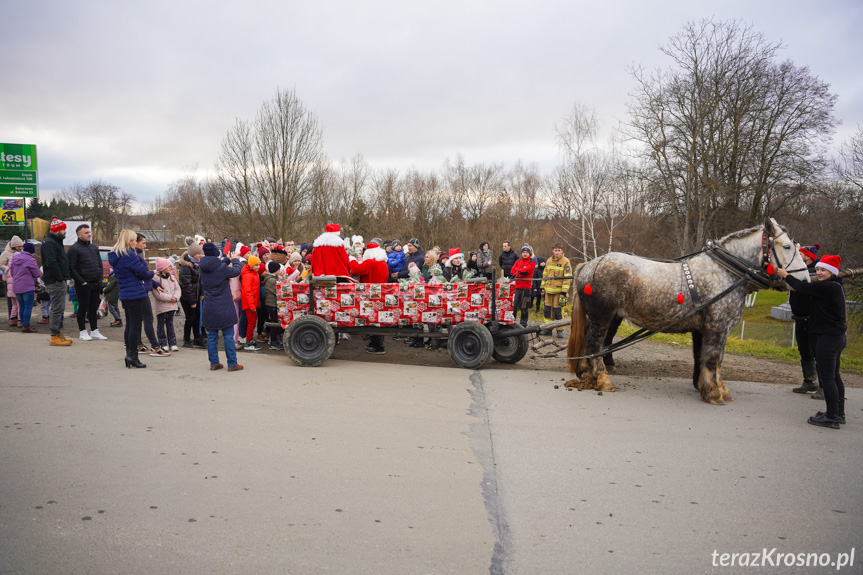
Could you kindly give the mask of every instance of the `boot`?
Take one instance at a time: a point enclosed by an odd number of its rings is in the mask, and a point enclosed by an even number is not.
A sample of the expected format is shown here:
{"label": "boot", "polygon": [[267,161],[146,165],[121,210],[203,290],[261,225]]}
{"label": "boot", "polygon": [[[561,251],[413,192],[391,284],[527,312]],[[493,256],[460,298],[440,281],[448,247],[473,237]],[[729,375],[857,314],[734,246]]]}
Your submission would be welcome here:
{"label": "boot", "polygon": [[817,382],[817,371],[815,362],[810,360],[811,361],[802,361],[801,363],[804,379],[803,384],[799,387],[791,389],[795,393],[807,393],[817,391],[819,388]]}
{"label": "boot", "polygon": [[127,349],[127,354],[124,360],[127,368],[135,367],[136,368],[146,368],[146,365],[141,362],[138,357],[138,352],[136,348],[130,352]]}
{"label": "boot", "polygon": [[[845,409],[845,398],[838,400],[836,418],[840,424],[846,424]],[[815,417],[825,416],[827,412],[822,412],[818,411]]]}
{"label": "boot", "polygon": [[22,333],[38,333],[38,330],[35,329],[30,326],[23,326],[21,330]]}
{"label": "boot", "polygon": [[71,340],[67,340],[63,339],[61,335],[51,335],[50,346],[68,346],[72,344]]}
{"label": "boot", "polygon": [[819,387],[816,391],[811,397],[812,399],[824,401],[825,399],[823,392],[823,389]]}

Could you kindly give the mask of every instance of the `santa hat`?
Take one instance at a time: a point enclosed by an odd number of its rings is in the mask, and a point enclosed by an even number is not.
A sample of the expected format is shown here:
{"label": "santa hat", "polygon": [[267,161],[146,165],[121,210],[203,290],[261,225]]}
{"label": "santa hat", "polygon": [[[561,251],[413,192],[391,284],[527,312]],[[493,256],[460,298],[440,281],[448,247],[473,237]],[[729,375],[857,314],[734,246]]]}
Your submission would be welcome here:
{"label": "santa hat", "polygon": [[464,254],[460,252],[460,248],[453,248],[449,250],[448,256],[449,260],[452,260],[456,258],[461,258],[463,262],[464,260]]}
{"label": "santa hat", "polygon": [[372,260],[386,262],[387,260],[387,252],[376,243],[372,242],[366,245],[366,249],[362,257],[366,260]]}
{"label": "santa hat", "polygon": [[251,250],[248,246],[242,246],[240,249],[239,253],[240,257],[245,257],[245,255],[252,251]]}
{"label": "santa hat", "polygon": [[276,253],[287,255],[287,252],[283,246],[279,245],[275,245],[271,247],[271,253],[275,254]]}
{"label": "santa hat", "polygon": [[56,217],[53,217],[50,226],[50,232],[54,233],[59,232],[66,229],[67,225],[63,221]]}
{"label": "santa hat", "polygon": [[340,226],[338,224],[330,223],[331,224],[326,224],[325,228],[325,232],[332,233],[340,234],[341,230]]}
{"label": "santa hat", "polygon": [[200,244],[204,244],[206,242],[206,238],[200,235],[196,234],[195,237],[196,242]]}
{"label": "santa hat", "polygon": [[841,260],[840,256],[836,255],[824,255],[819,262],[818,261],[815,265],[816,268],[821,268],[825,269],[833,274],[838,276],[841,264]]}
{"label": "santa hat", "polygon": [[247,262],[248,266],[252,268],[256,265],[257,265],[262,261],[256,256],[253,255],[248,257]]}
{"label": "santa hat", "polygon": [[804,247],[800,248],[799,250],[801,254],[807,256],[813,260],[817,260],[817,253],[820,248],[820,244],[815,242],[812,246]]}
{"label": "santa hat", "polygon": [[170,268],[172,264],[169,260],[165,258],[157,257],[155,260],[155,267],[156,271],[164,271]]}
{"label": "santa hat", "polygon": [[213,256],[218,257],[220,254],[220,250],[216,245],[211,242],[206,242],[202,247],[203,254],[206,256]]}

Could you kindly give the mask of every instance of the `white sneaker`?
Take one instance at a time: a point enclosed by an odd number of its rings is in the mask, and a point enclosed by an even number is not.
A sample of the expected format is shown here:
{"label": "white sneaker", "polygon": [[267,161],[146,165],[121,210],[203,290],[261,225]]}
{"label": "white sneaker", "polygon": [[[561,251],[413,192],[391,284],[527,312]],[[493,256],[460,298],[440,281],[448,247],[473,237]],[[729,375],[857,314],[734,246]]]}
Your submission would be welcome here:
{"label": "white sneaker", "polygon": [[243,344],[247,343],[246,342],[246,338],[244,337],[239,337],[238,339],[238,343]]}
{"label": "white sneaker", "polygon": [[90,339],[95,340],[107,340],[108,338],[104,336],[100,333],[99,329],[95,329],[97,330],[93,330],[90,334]]}
{"label": "white sneaker", "polygon": [[177,345],[173,345],[172,347],[171,345],[170,351],[175,352],[179,351],[179,347]]}
{"label": "white sneaker", "polygon": [[86,330],[81,330],[79,335],[79,339],[82,340],[87,341],[91,341],[92,337],[90,336]]}

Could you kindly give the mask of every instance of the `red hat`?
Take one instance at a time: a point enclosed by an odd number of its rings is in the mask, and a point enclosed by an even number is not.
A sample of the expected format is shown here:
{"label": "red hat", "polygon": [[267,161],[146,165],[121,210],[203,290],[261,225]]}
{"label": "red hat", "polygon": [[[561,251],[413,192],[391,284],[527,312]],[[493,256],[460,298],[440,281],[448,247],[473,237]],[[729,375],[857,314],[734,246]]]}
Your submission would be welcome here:
{"label": "red hat", "polygon": [[463,252],[462,254],[459,248],[453,248],[449,250],[448,257],[450,260],[456,258],[461,258],[463,262],[465,260]]}
{"label": "red hat", "polygon": [[332,224],[327,224],[325,227],[325,231],[329,233],[340,233],[341,230],[339,225],[338,224],[334,224],[330,223]]}
{"label": "red hat", "polygon": [[840,256],[836,255],[824,255],[819,262],[818,261],[815,265],[816,268],[821,268],[825,269],[838,276],[841,264],[841,260]]}
{"label": "red hat", "polygon": [[801,247],[799,250],[800,253],[814,260],[818,259],[817,258],[817,253],[821,246],[817,242],[811,246],[805,247]]}
{"label": "red hat", "polygon": [[258,244],[257,253],[259,257],[265,254],[271,253],[270,252],[270,250],[260,244]]}
{"label": "red hat", "polygon": [[247,246],[244,245],[244,246],[240,248],[240,252],[239,252],[241,257],[244,257],[247,253],[251,252],[251,249]]}
{"label": "red hat", "polygon": [[375,243],[376,242],[372,242],[367,244],[366,245],[366,249],[380,248],[379,244]]}
{"label": "red hat", "polygon": [[56,217],[53,217],[50,226],[50,231],[55,233],[66,229],[67,225],[63,221]]}

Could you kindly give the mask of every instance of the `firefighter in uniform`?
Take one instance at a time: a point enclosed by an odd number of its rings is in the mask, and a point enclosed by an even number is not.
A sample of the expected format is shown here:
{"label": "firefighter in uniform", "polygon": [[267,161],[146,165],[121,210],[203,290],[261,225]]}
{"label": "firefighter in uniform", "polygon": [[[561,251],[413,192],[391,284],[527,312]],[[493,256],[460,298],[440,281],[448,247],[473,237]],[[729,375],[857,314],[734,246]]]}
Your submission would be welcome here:
{"label": "firefighter in uniform", "polygon": [[[562,309],[565,305],[571,282],[571,279],[553,279],[572,275],[572,268],[569,260],[563,254],[563,246],[559,243],[554,243],[552,251],[552,256],[547,260],[541,285],[545,292],[544,309],[544,317],[546,323],[556,320],[562,319]],[[555,334],[559,338],[563,338],[563,327],[558,327]]]}

